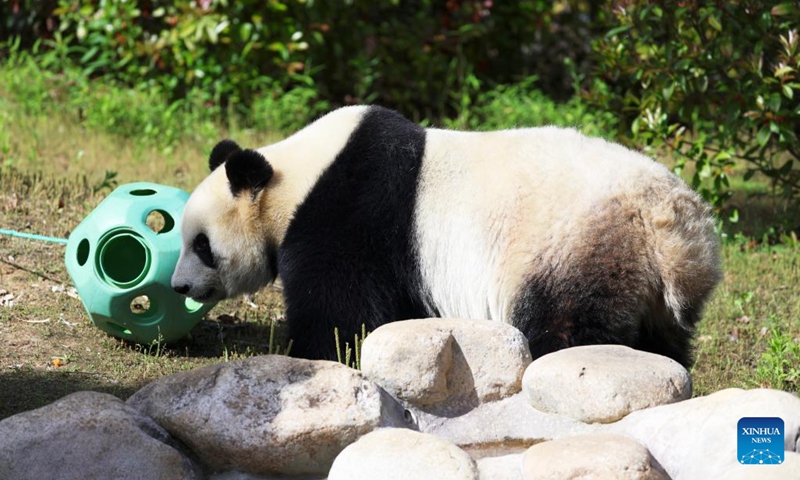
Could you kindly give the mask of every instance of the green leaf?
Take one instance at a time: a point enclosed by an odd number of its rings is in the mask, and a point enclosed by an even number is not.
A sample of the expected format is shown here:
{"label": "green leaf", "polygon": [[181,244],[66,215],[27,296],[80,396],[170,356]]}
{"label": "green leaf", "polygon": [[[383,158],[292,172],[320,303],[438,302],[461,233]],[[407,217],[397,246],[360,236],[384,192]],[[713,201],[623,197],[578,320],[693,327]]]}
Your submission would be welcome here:
{"label": "green leaf", "polygon": [[731,159],[732,157],[731,153],[728,151],[721,151],[714,155],[713,160],[715,162],[720,162]]}
{"label": "green leaf", "polygon": [[780,94],[776,93],[775,93],[770,96],[769,105],[769,109],[774,112],[778,112],[780,110],[781,104],[781,98]]}
{"label": "green leaf", "polygon": [[239,29],[239,34],[241,41],[246,42],[250,39],[252,32],[254,26],[250,23],[246,22],[242,23]]}
{"label": "green leaf", "polygon": [[669,101],[672,96],[673,93],[676,85],[674,82],[670,82],[668,85],[663,88],[662,93],[664,100]]}
{"label": "green leaf", "polygon": [[782,93],[789,99],[793,99],[793,90],[788,84],[784,84],[782,87]]}
{"label": "green leaf", "polygon": [[625,32],[631,29],[633,25],[624,25],[612,29],[606,33],[605,37],[610,38],[616,36],[621,33]]}
{"label": "green leaf", "polygon": [[762,147],[766,145],[771,135],[771,132],[767,124],[758,131],[756,139],[759,145]]}
{"label": "green leaf", "polygon": [[708,18],[708,22],[710,26],[719,32],[723,31],[722,30],[722,26],[718,19],[713,15],[709,15]]}
{"label": "green leaf", "polygon": [[784,65],[779,68],[775,70],[774,75],[776,77],[781,77],[795,70],[792,67],[787,65]]}
{"label": "green leaf", "polygon": [[788,15],[793,13],[797,11],[797,7],[795,2],[786,2],[781,4],[780,4],[773,7],[770,12],[772,16],[779,16]]}
{"label": "green leaf", "polygon": [[82,57],[79,62],[81,64],[85,63],[89,60],[98,52],[99,48],[95,46],[86,51],[86,52]]}

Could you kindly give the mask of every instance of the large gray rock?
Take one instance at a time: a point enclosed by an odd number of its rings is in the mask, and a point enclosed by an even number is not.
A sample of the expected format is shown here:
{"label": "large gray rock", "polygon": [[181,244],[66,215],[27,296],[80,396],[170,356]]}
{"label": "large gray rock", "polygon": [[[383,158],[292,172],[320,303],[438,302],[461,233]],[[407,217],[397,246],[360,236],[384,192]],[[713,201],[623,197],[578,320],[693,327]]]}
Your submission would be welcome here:
{"label": "large gray rock", "polygon": [[608,423],[616,421],[634,411],[684,400],[692,396],[691,378],[686,370],[672,359],[618,345],[594,345],[569,348],[540,357],[529,366],[523,378],[523,390],[533,406],[542,411],[564,415],[583,422],[594,423]]}
{"label": "large gray rock", "polygon": [[461,414],[481,403],[502,399],[520,391],[522,375],[532,358],[524,335],[512,326],[500,322],[477,320],[445,319],[419,319],[389,323],[369,334],[362,347],[361,367],[364,374],[395,396],[421,408],[448,414]]}
{"label": "large gray rock", "polygon": [[[779,466],[759,466],[739,465],[737,458],[737,423],[743,417],[778,417],[784,420],[784,447],[787,452],[797,452],[800,448],[800,399],[792,394],[776,390],[753,390],[727,389],[704,397],[700,397],[674,404],[657,407],[632,413],[617,423],[603,427],[603,431],[621,433],[634,438],[647,447],[673,480],[709,478],[731,478],[726,473],[743,472],[740,476],[750,474],[755,478],[772,471],[790,472],[789,463]],[[778,476],[773,478],[792,478]]]}
{"label": "large gray rock", "polygon": [[94,392],[77,392],[41,408],[12,416],[0,422],[0,478],[18,480],[63,479],[187,479],[202,478],[200,469],[181,450],[177,443],[155,422],[111,395]]}
{"label": "large gray rock", "polygon": [[421,480],[478,480],[478,471],[475,462],[468,454],[453,444],[435,436],[399,428],[387,428],[371,432],[343,450],[334,462],[328,476],[328,480],[404,480],[408,479]]}
{"label": "large gray rock", "polygon": [[218,471],[233,469],[254,474],[308,475],[326,474],[337,454],[361,436],[380,426],[406,426],[402,407],[385,392],[358,372],[335,362],[302,360],[281,356],[269,355],[210,366],[160,379],[144,387],[128,400],[128,404],[152,417],[167,430],[188,445],[207,466]]}
{"label": "large gray rock", "polygon": [[668,478],[657,464],[646,448],[636,441],[622,435],[604,434],[591,434],[564,438],[538,444],[529,448],[523,455],[523,479],[528,480],[554,480],[587,478],[598,479],[631,480],[664,480]]}

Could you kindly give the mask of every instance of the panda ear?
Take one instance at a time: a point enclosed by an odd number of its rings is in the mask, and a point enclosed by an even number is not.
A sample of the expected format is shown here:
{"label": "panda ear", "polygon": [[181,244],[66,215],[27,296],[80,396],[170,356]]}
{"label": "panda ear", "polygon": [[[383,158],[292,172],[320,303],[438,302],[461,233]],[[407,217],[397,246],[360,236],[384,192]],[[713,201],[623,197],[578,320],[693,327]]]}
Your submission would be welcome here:
{"label": "panda ear", "polygon": [[231,191],[234,196],[238,196],[242,191],[249,190],[253,196],[265,187],[273,174],[273,169],[267,160],[259,153],[254,150],[247,149],[234,152],[228,157],[225,163],[225,167],[230,186]]}
{"label": "panda ear", "polygon": [[230,155],[238,151],[242,151],[237,143],[229,139],[224,139],[217,144],[212,150],[209,159],[209,165],[210,171],[214,171],[218,166],[225,162]]}

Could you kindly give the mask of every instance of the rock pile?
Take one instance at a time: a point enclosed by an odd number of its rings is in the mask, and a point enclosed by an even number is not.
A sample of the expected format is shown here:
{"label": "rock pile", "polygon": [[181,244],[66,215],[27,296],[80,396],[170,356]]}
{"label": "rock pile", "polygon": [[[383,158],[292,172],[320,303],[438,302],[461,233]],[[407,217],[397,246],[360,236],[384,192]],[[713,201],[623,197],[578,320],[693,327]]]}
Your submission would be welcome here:
{"label": "rock pile", "polygon": [[[91,392],[74,393],[48,406],[0,420],[0,479],[81,478],[212,478],[218,480],[273,479],[277,478],[452,479],[512,480],[574,478],[667,479],[724,478],[800,479],[800,399],[789,393],[770,390],[726,390],[692,400],[689,374],[673,360],[619,346],[575,347],[532,361],[523,335],[508,325],[479,321],[430,319],[395,322],[373,332],[362,347],[362,373],[333,362],[263,356],[211,366],[163,378],[147,385],[124,402],[110,395]],[[783,465],[762,467],[738,464],[736,425],[741,417],[781,417],[785,424]]]}

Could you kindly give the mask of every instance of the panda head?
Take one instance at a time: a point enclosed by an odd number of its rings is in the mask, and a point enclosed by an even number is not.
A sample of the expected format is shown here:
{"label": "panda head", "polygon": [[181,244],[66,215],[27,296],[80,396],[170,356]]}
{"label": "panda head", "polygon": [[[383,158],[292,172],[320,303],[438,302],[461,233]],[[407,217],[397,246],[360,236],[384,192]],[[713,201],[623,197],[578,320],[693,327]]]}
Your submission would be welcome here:
{"label": "panda head", "polygon": [[232,140],[222,140],[211,152],[209,163],[211,173],[194,191],[184,208],[181,233],[183,242],[180,256],[171,280],[172,287],[178,292],[200,302],[214,302],[240,294],[254,292],[274,280],[277,274],[276,259],[278,235],[270,228],[271,220],[267,206],[270,187],[275,175],[270,163],[257,151],[242,149]]}

